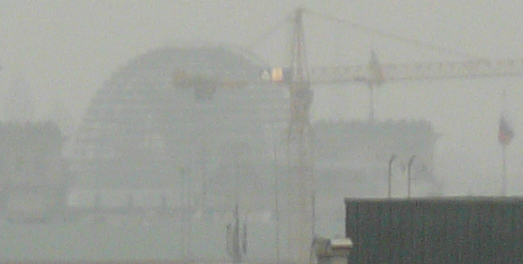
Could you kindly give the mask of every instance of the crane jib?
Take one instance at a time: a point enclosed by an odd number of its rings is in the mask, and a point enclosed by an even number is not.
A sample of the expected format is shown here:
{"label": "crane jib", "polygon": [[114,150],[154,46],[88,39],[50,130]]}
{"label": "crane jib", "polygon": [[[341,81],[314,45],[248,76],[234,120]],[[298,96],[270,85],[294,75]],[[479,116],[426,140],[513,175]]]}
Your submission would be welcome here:
{"label": "crane jib", "polygon": [[[445,62],[435,62],[392,64],[377,65],[377,69],[372,68],[367,65],[336,66],[324,67],[314,67],[310,69],[310,83],[339,83],[362,82],[370,82],[379,83],[383,81],[418,80],[467,78],[498,77],[523,76],[523,59],[516,59],[514,60],[497,60],[491,61],[487,60],[471,61]],[[271,69],[263,70],[260,79],[263,81],[274,83],[285,83],[287,84],[292,82],[292,69],[279,67],[276,67]],[[379,74],[375,73],[379,69]]]}

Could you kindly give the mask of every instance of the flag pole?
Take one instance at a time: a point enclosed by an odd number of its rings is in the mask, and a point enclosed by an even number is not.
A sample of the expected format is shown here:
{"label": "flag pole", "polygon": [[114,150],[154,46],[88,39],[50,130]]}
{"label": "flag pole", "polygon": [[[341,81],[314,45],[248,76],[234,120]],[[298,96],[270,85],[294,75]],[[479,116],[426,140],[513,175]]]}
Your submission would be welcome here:
{"label": "flag pole", "polygon": [[[505,197],[506,195],[506,144],[502,143],[502,196]],[[503,88],[502,100],[502,104],[503,114],[505,114],[506,110],[506,87]]]}
{"label": "flag pole", "polygon": [[502,157],[503,161],[502,170],[502,196],[505,197],[506,195],[506,147],[503,143],[502,148]]}

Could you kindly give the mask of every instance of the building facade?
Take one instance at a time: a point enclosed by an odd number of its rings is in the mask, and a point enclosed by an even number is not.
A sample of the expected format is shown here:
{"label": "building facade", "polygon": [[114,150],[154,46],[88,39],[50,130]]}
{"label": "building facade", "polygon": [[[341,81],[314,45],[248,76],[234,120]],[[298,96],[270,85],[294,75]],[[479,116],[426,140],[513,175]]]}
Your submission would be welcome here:
{"label": "building facade", "polygon": [[[187,48],[168,47],[151,51],[129,62],[109,78],[98,91],[91,104],[76,137],[75,158],[76,186],[80,189],[100,189],[131,192],[135,190],[158,190],[158,195],[164,195],[172,205],[230,210],[237,199],[254,206],[261,205],[259,201],[238,198],[243,193],[263,193],[267,175],[265,165],[273,160],[275,139],[281,140],[286,122],[287,104],[282,87],[255,84],[264,66],[254,63],[243,54],[224,47],[209,47]],[[241,86],[231,85],[231,82],[243,83]]]}

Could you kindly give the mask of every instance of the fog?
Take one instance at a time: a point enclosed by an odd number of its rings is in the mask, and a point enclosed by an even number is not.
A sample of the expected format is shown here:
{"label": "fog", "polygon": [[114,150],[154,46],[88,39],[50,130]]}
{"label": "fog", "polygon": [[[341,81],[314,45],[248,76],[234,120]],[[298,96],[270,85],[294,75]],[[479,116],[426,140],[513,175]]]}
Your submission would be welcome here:
{"label": "fog", "polygon": [[[306,14],[304,20],[307,59],[310,66],[366,65],[373,49],[382,64],[458,61],[466,59],[520,59],[523,53],[521,30],[523,23],[520,12],[523,8],[523,2],[514,0],[498,2],[484,0],[424,1],[332,0],[328,1],[284,0],[249,1],[239,0],[153,1],[24,1],[0,0],[0,117],[4,120],[56,120],[67,136],[74,137],[96,93],[112,75],[132,60],[155,49],[172,46],[191,46],[225,44],[245,49],[270,66],[288,66],[291,59],[292,14],[295,8],[302,7],[339,19],[337,23]],[[523,195],[523,125],[523,109],[520,103],[523,98],[523,77],[503,77],[385,82],[375,93],[375,116],[377,121],[428,120],[440,136],[434,150],[434,173],[444,184],[442,195],[501,195],[502,149],[498,141],[499,119],[502,112],[506,112],[515,133],[514,139],[506,149],[507,195]],[[367,85],[352,83],[341,85],[326,85],[314,87],[315,95],[311,113],[313,121],[326,120],[365,121],[369,114],[369,93]],[[344,20],[378,30],[370,31],[348,25]],[[337,232],[324,227],[326,233],[344,233],[340,224]],[[507,95],[504,106],[502,92],[504,88]],[[342,199],[336,208],[342,211]]]}

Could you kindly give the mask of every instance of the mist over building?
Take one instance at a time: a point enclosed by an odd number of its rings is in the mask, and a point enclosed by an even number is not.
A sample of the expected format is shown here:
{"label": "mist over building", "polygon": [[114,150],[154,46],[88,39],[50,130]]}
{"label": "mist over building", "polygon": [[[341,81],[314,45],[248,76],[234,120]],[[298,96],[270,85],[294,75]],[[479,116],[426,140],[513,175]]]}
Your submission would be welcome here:
{"label": "mist over building", "polygon": [[[257,199],[246,199],[266,192],[265,183],[274,175],[267,165],[273,161],[275,143],[282,141],[288,110],[282,87],[263,87],[249,84],[239,87],[233,85],[213,83],[231,80],[255,83],[264,65],[257,65],[237,51],[219,47],[181,48],[169,47],[151,51],[131,61],[110,77],[99,90],[88,109],[75,141],[76,185],[82,189],[110,189],[130,192],[142,190],[157,190],[157,195],[164,196],[170,206],[192,206],[229,212],[235,202],[235,187],[250,195],[240,200],[255,207],[269,207],[269,202],[264,205]],[[206,76],[212,78],[211,82],[202,84],[175,82],[179,74]]]}
{"label": "mist over building", "polygon": [[[74,160],[75,188],[70,192],[69,206],[89,208],[98,203],[103,207],[125,207],[129,206],[159,208],[182,212],[203,213],[205,217],[220,219],[229,217],[236,202],[244,213],[273,222],[279,214],[283,220],[289,204],[285,204],[287,187],[297,183],[289,182],[286,154],[286,131],[288,116],[288,94],[284,86],[259,83],[259,75],[266,67],[241,51],[221,46],[191,47],[165,47],[150,51],[132,60],[110,76],[96,94],[76,135]],[[316,179],[315,186],[318,223],[324,230],[331,229],[339,221],[340,209],[332,204],[340,204],[344,197],[384,197],[387,193],[387,164],[392,155],[400,157],[394,167],[394,195],[405,189],[406,159],[416,155],[413,171],[417,178],[414,195],[437,194],[440,190],[441,184],[431,172],[434,165],[434,145],[438,136],[427,121],[372,122],[360,121],[341,122],[319,121],[314,124],[315,134]],[[185,76],[202,76],[199,80]],[[286,219],[287,224],[292,224],[292,219]]]}
{"label": "mist over building", "polygon": [[[228,227],[237,220],[248,227],[246,263],[294,263],[289,244],[307,245],[311,239],[294,239],[288,234],[310,231],[301,224],[314,218],[314,235],[329,237],[342,236],[345,218],[342,199],[387,197],[389,181],[392,198],[406,197],[412,186],[412,199],[403,199],[416,207],[412,210],[356,210],[360,230],[375,231],[360,236],[347,232],[360,252],[376,256],[376,239],[383,241],[388,251],[406,252],[404,245],[421,246],[409,235],[434,233],[429,240],[460,248],[448,242],[470,233],[471,243],[492,238],[491,226],[502,232],[513,223],[499,220],[510,216],[490,207],[470,211],[477,230],[471,233],[460,206],[455,222],[446,211],[419,209],[417,197],[447,195],[498,195],[505,184],[509,195],[520,195],[522,143],[517,125],[523,123],[518,101],[523,95],[521,75],[523,70],[516,31],[521,20],[517,1],[474,3],[474,9],[460,3],[430,4],[415,1],[398,6],[393,3],[294,0],[266,2],[237,1],[223,2],[177,1],[158,3],[99,2],[66,4],[2,2],[0,86],[2,91],[0,177],[0,255],[4,261],[40,261],[172,260],[195,263],[241,263],[227,255],[232,235]],[[259,72],[270,67],[245,51],[229,46],[168,46],[157,48],[164,43],[180,43],[191,38],[219,43],[235,43],[255,53],[274,66],[285,65],[301,70],[296,54],[303,54],[303,69],[310,69],[315,101],[304,117],[313,119],[314,143],[303,152],[299,143],[289,150],[288,133],[290,105],[289,85],[260,84]],[[347,83],[332,82],[332,77],[344,79],[348,72],[373,71],[367,64],[370,49],[378,52],[386,81],[376,98],[377,121],[360,120],[366,118],[366,104],[372,81],[359,75]],[[507,150],[497,140],[499,110],[513,114],[515,140]],[[305,192],[300,177],[307,174],[310,164],[314,175],[313,203],[299,198],[290,203],[288,198]],[[300,26],[301,14],[290,20],[290,12],[300,5],[305,8],[304,28]],[[304,30],[304,42],[290,41],[292,28]],[[487,255],[505,242],[484,249],[485,243],[474,243]],[[414,221],[409,212],[421,213],[425,221]],[[507,101],[498,100],[502,89],[508,91]],[[315,162],[295,162],[310,154]],[[299,209],[314,203],[313,213]],[[370,251],[362,242],[361,237],[368,237]],[[382,221],[389,211],[393,221]],[[406,229],[385,224],[397,222]],[[295,207],[301,214],[288,213]],[[439,255],[446,250],[431,249]]]}
{"label": "mist over building", "polygon": [[[286,250],[292,226],[297,224],[291,211],[295,205],[289,202],[297,185],[289,175],[287,132],[289,117],[289,96],[286,86],[260,82],[260,74],[268,67],[242,50],[221,46],[164,47],[149,51],[133,59],[111,74],[96,93],[78,129],[65,135],[52,123],[47,123],[60,138],[51,152],[54,159],[44,159],[45,153],[31,150],[31,144],[22,144],[8,156],[15,159],[20,152],[28,160],[23,168],[37,170],[44,165],[50,168],[33,173],[32,178],[12,164],[4,179],[21,179],[30,192],[38,189],[41,196],[29,195],[25,188],[8,195],[4,204],[15,221],[37,219],[47,225],[32,229],[35,237],[52,232],[57,237],[66,237],[71,229],[84,233],[84,243],[92,246],[97,258],[105,254],[111,258],[139,256],[139,252],[129,252],[122,246],[110,253],[103,253],[105,248],[96,248],[100,235],[114,229],[120,230],[123,235],[110,238],[110,243],[125,245],[122,241],[142,237],[155,249],[154,256],[191,259],[193,247],[197,244],[207,249],[203,258],[227,259],[225,227],[233,220],[236,205],[242,222],[248,226],[249,260],[258,260],[277,255],[279,248],[282,259],[293,259]],[[388,164],[393,155],[398,157],[391,166],[394,196],[405,196],[407,162],[412,156],[413,191],[414,196],[434,195],[441,191],[441,183],[432,172],[434,165],[434,148],[438,135],[429,122],[416,120],[379,122],[363,121],[320,121],[314,122],[315,194],[314,222],[316,234],[330,236],[339,235],[343,229],[343,197],[383,197],[387,195]],[[57,123],[68,124],[63,102],[57,101],[50,117]],[[26,127],[20,122],[6,132],[18,142],[29,140],[16,137],[18,127],[33,134],[43,130],[39,127]],[[47,174],[60,170],[60,177],[58,182]],[[72,260],[80,258],[74,250],[67,253]],[[54,253],[43,251],[38,256],[48,258]],[[161,232],[162,236],[150,237],[150,232]],[[40,191],[47,184],[54,189]],[[61,227],[55,221],[66,221]]]}

